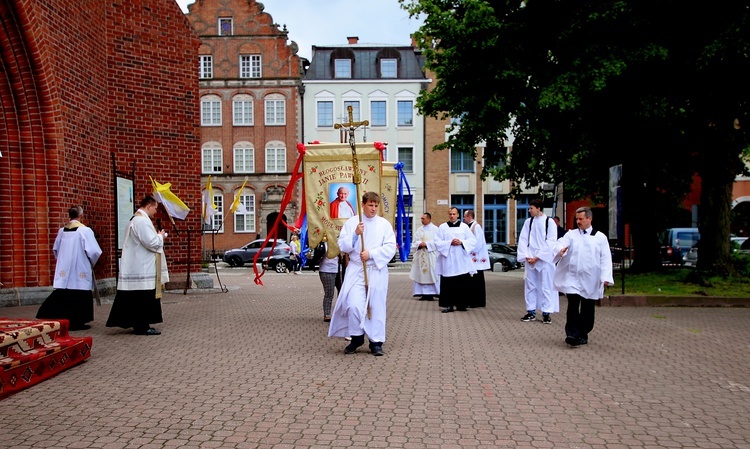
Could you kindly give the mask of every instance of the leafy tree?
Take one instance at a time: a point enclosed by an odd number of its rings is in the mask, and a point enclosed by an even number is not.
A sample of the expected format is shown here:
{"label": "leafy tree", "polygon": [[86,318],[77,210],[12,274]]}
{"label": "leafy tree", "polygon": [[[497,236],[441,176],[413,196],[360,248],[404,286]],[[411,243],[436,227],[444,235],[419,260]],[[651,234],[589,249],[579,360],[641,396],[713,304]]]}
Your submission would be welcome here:
{"label": "leafy tree", "polygon": [[[422,93],[416,104],[425,115],[461,117],[460,127],[441,148],[475,153],[476,144],[486,141],[483,175],[536,185],[544,181],[564,182],[567,199],[591,198],[597,202],[607,195],[608,166],[623,164],[624,220],[630,224],[641,270],[659,266],[657,231],[674,225],[696,172],[702,183],[700,223],[702,238],[699,262],[705,270],[722,271],[729,266],[729,226],[732,183],[744,166],[742,155],[748,151],[747,135],[750,75],[750,8],[745,1],[733,0],[697,7],[676,1],[599,0],[510,2],[497,0],[399,0],[412,15],[424,15],[424,24],[414,37],[424,52],[427,67],[437,75],[436,88]],[[504,152],[504,145],[508,129],[514,138],[511,155]]]}

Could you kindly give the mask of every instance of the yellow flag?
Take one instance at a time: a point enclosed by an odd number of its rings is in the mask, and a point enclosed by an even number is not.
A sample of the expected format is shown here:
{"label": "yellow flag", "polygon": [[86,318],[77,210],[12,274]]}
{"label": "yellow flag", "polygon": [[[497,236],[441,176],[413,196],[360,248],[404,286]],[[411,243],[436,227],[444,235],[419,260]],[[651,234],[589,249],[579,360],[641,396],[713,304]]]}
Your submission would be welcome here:
{"label": "yellow flag", "polygon": [[211,182],[211,176],[209,176],[207,181],[206,188],[203,193],[202,199],[203,201],[203,212],[202,216],[205,223],[210,224],[212,223],[212,217],[217,214],[217,206],[214,202],[213,188]]}
{"label": "yellow flag", "polygon": [[230,213],[235,213],[239,210],[242,213],[248,213],[244,206],[241,202],[241,196],[247,182],[247,178],[243,183],[241,187],[237,192],[235,196],[234,200],[230,208]]}
{"label": "yellow flag", "polygon": [[165,208],[170,216],[183,220],[185,219],[190,210],[175,194],[170,191],[171,185],[170,183],[161,184],[150,177],[154,190],[154,196]]}

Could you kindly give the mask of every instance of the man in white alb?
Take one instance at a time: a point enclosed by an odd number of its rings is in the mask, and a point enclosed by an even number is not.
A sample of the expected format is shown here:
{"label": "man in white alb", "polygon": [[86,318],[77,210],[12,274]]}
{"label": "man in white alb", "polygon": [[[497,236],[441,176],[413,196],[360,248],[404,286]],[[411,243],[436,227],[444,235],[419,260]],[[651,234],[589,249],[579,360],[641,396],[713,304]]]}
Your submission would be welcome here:
{"label": "man in white alb", "polygon": [[437,256],[437,249],[434,242],[435,236],[438,229],[431,221],[431,214],[426,212],[421,215],[422,226],[416,231],[411,247],[413,256],[412,267],[409,278],[413,280],[413,296],[420,296],[420,301],[433,301],[435,296],[439,295],[439,278],[435,271],[435,267]]}
{"label": "man in white alb", "polygon": [[471,276],[477,272],[470,255],[476,244],[476,239],[467,225],[459,220],[458,208],[452,207],[449,212],[449,221],[440,225],[436,234],[435,243],[438,253],[436,271],[440,276],[440,293],[439,304],[442,308],[442,313],[449,313],[455,310],[466,311],[469,304],[466,288],[471,284]]}

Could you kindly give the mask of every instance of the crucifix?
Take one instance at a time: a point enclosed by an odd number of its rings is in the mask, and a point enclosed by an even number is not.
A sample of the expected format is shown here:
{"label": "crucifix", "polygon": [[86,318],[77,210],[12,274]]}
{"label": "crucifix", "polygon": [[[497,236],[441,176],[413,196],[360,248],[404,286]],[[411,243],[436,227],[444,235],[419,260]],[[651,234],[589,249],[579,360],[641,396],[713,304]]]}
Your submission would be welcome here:
{"label": "crucifix", "polygon": [[[360,185],[361,181],[361,175],[358,168],[358,161],[356,151],[356,147],[355,130],[361,126],[368,126],[370,122],[366,120],[355,122],[353,118],[353,106],[347,106],[348,118],[348,122],[339,124],[339,123],[334,124],[334,129],[339,129],[344,128],[348,133],[348,140],[352,153],[353,177],[353,181],[355,185],[357,194],[357,205],[358,215],[362,221],[362,211]],[[363,263],[363,268],[365,291],[367,292],[368,288],[367,271],[366,263]],[[364,234],[361,237],[361,251],[365,251]],[[368,301],[367,310],[368,319],[370,316],[369,299]]]}

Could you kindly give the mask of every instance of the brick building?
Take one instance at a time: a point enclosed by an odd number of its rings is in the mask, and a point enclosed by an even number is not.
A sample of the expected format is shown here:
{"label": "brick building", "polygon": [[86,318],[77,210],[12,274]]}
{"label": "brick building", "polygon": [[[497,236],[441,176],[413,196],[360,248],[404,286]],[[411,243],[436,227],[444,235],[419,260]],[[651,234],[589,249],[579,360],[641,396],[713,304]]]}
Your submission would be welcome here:
{"label": "brick building", "polygon": [[[3,68],[0,72],[0,153],[0,206],[13,222],[0,233],[0,277],[5,295],[11,295],[18,304],[35,288],[51,286],[54,266],[52,247],[58,228],[68,221],[67,210],[72,204],[84,205],[84,221],[92,227],[104,252],[96,268],[97,279],[113,279],[116,272],[117,225],[115,165],[118,171],[134,172],[133,195],[135,202],[152,191],[148,175],[173,184],[173,189],[192,209],[200,208],[198,84],[194,73],[199,42],[177,4],[172,0],[7,0],[0,3],[0,56]],[[165,249],[172,274],[186,273],[188,259],[193,261],[189,271],[199,271],[200,247],[194,243],[189,251],[186,236],[171,232]],[[199,227],[199,216],[195,212],[177,226],[184,229]],[[162,224],[171,229],[167,215],[162,215]]]}
{"label": "brick building", "polygon": [[[217,231],[211,240],[210,232],[204,237],[206,252],[214,249],[219,252],[240,246],[254,239],[267,236],[277,217],[298,155],[296,143],[300,141],[300,99],[301,60],[296,43],[288,41],[287,28],[280,29],[261,4],[253,0],[205,0],[189,4],[186,16],[201,40],[197,61],[198,71],[194,75],[200,84],[201,126],[201,181],[204,189],[210,174],[213,191],[213,199],[218,211],[207,228]],[[241,195],[241,201],[248,213],[229,214],[229,208],[245,179],[247,183]],[[300,214],[297,194],[284,212],[285,219],[291,226]],[[280,225],[278,238],[287,238],[289,231]]]}

